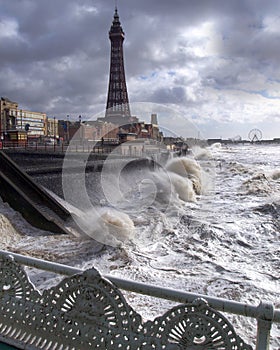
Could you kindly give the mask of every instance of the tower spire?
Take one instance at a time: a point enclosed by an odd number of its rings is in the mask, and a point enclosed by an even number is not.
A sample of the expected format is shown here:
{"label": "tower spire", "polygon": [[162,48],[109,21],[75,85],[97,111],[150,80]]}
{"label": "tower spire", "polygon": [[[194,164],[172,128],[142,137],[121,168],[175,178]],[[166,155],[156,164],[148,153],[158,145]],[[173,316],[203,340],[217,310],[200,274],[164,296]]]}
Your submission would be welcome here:
{"label": "tower spire", "polygon": [[111,52],[110,71],[108,93],[107,100],[106,113],[106,117],[120,116],[123,117],[130,117],[130,110],[127,90],[126,83],[124,66],[123,49],[123,43],[125,35],[122,28],[119,18],[117,7],[117,0],[116,2],[115,11],[113,21],[109,32],[109,36],[111,43]]}

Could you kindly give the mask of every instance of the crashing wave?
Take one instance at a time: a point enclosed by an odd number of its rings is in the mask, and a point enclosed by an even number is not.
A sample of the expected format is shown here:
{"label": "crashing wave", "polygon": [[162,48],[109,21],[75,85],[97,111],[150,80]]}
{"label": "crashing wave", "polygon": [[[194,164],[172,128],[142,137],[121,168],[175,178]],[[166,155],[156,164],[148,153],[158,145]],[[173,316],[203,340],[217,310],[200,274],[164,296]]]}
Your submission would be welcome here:
{"label": "crashing wave", "polygon": [[201,194],[202,188],[202,170],[199,164],[193,159],[185,157],[181,157],[183,158],[174,158],[167,162],[166,166],[166,170],[181,176],[181,177],[190,179],[192,181],[194,190],[197,194]]}

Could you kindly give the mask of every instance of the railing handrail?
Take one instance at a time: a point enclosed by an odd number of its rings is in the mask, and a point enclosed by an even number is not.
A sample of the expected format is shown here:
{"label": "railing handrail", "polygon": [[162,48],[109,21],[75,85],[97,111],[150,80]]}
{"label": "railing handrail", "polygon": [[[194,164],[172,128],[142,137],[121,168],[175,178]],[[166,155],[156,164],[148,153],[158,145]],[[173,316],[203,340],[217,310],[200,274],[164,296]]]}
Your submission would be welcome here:
{"label": "railing handrail", "polygon": [[114,148],[119,144],[115,143],[106,143],[103,145],[85,140],[81,142],[77,141],[72,141],[71,144],[64,142],[50,144],[45,142],[22,142],[16,143],[12,141],[4,141],[0,142],[0,149],[20,150],[24,150],[32,152],[44,152],[49,153],[47,152],[55,153],[59,154],[60,153],[64,154],[67,149],[75,153],[79,153],[83,152],[88,153],[92,152],[97,153],[111,153]]}
{"label": "railing handrail", "polygon": [[[272,322],[280,323],[280,309],[275,309],[272,303],[261,303],[257,306],[221,298],[213,297],[205,295],[177,290],[169,288],[156,286],[141,282],[137,282],[108,275],[103,275],[120,289],[121,289],[158,298],[166,299],[171,301],[183,303],[191,302],[197,298],[203,298],[215,309],[229,313],[255,318],[262,317],[267,318],[267,313],[268,309],[273,310],[272,314],[267,319]],[[51,262],[35,258],[28,257],[23,255],[7,251],[0,250],[0,257],[12,256],[17,263],[27,266],[67,276],[83,272],[83,270],[81,269],[58,263]]]}

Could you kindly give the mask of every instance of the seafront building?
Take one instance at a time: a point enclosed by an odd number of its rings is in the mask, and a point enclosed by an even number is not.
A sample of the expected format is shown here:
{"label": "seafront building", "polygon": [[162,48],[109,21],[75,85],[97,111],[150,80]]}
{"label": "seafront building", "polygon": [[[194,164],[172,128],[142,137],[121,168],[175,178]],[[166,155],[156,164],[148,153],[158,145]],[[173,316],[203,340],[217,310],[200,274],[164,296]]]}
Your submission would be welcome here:
{"label": "seafront building", "polygon": [[20,145],[27,142],[43,142],[51,139],[55,141],[59,139],[58,124],[58,120],[54,117],[47,117],[46,113],[30,111],[28,110],[19,108],[18,103],[12,101],[5,97],[1,97],[0,104],[0,130],[1,140],[7,143],[10,142],[15,145]]}
{"label": "seafront building", "polygon": [[47,116],[46,131],[45,137],[47,141],[53,140],[53,142],[58,142],[59,138],[59,129],[58,124],[59,126],[59,121],[54,117],[52,118]]}
{"label": "seafront building", "polygon": [[58,120],[58,131],[59,139],[67,143],[74,138],[76,142],[77,141],[98,141],[105,137],[108,139],[116,140],[118,137],[118,125],[109,122],[105,122],[97,120],[93,121],[92,120],[80,121],[71,121],[68,119],[66,120]]}
{"label": "seafront building", "polygon": [[16,129],[21,131],[23,130],[27,131],[28,137],[31,138],[37,138],[46,136],[46,131],[47,117],[45,113],[28,111],[29,110],[24,110],[20,109],[18,112],[16,120]]}
{"label": "seafront building", "polygon": [[8,141],[15,143],[22,143],[28,140],[42,138],[47,136],[47,117],[45,113],[29,111],[30,110],[20,109],[17,102],[14,102],[5,97],[1,97],[0,106],[0,130],[1,140]]}

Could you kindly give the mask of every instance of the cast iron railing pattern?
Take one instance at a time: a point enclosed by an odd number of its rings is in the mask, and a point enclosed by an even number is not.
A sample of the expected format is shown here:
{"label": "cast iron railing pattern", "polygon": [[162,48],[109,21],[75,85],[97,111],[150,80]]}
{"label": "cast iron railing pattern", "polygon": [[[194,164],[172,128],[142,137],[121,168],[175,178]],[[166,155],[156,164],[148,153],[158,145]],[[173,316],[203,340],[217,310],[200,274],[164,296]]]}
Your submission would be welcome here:
{"label": "cast iron railing pattern", "polygon": [[[144,322],[139,314],[130,307],[121,292],[111,281],[101,276],[97,270],[93,268],[65,278],[56,286],[41,293],[33,286],[19,260],[26,261],[27,265],[45,265],[49,271],[51,266],[56,273],[56,268],[62,271],[64,266],[22,256],[0,251],[0,341],[25,349],[64,350],[69,349],[113,349],[145,350],[150,349],[185,350],[198,349],[241,350],[253,349],[250,345],[245,344],[242,339],[238,336],[230,322],[219,312],[208,305],[207,301],[199,297],[189,303],[177,305],[162,316],[152,321]],[[264,338],[262,343],[268,345],[268,341]],[[262,345],[258,349],[268,349]],[[69,272],[66,267],[65,274]]]}

